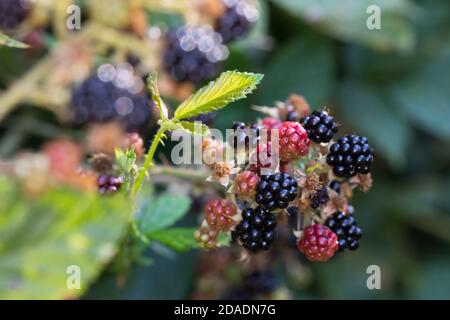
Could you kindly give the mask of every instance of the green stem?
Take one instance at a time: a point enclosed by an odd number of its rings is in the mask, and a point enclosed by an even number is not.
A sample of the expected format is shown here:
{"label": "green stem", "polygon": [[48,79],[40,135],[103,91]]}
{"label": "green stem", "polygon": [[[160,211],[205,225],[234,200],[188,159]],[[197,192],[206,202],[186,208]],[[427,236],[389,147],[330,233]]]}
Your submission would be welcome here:
{"label": "green stem", "polygon": [[135,197],[139,191],[141,187],[147,172],[151,165],[153,165],[153,158],[155,154],[158,144],[161,142],[163,134],[165,130],[162,125],[158,130],[156,134],[148,152],[143,166],[140,170],[133,186],[132,193],[132,197]]}

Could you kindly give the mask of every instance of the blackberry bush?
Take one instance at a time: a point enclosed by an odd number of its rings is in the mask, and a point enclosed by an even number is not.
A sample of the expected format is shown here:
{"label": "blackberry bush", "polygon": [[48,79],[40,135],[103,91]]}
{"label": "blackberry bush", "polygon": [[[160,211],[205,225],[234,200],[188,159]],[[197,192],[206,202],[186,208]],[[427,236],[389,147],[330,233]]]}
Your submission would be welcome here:
{"label": "blackberry bush", "polygon": [[252,252],[256,252],[269,249],[275,237],[275,228],[277,224],[276,218],[273,213],[263,207],[259,206],[254,209],[248,208],[243,210],[242,215],[242,220],[236,227],[232,234],[233,239],[240,242],[243,247]]}
{"label": "blackberry bush", "polygon": [[326,143],[330,141],[338,130],[338,126],[335,122],[333,117],[328,115],[327,111],[323,110],[316,110],[311,114],[302,118],[301,123],[306,130],[308,134],[309,139],[317,143]]}
{"label": "blackberry bush", "polygon": [[339,250],[341,251],[345,249],[356,250],[359,246],[359,240],[362,236],[362,230],[357,226],[355,218],[353,214],[346,215],[341,211],[336,212],[325,221],[325,225],[329,228],[336,234],[338,238]]}
{"label": "blackberry bush", "polygon": [[261,180],[258,184],[256,188],[257,193],[255,199],[258,204],[270,210],[287,208],[290,202],[297,198],[298,188],[296,180],[287,173],[276,173],[272,175],[265,175],[261,176]]}
{"label": "blackberry bush", "polygon": [[335,143],[331,145],[326,160],[329,165],[333,167],[333,171],[336,176],[347,178],[354,176],[357,174],[368,174],[371,170],[374,158],[372,149],[368,142],[368,138],[355,135],[348,135],[342,138],[341,138]]}
{"label": "blackberry bush", "polygon": [[220,66],[220,62],[226,58],[228,54],[228,49],[222,44],[221,37],[209,27],[205,26],[198,26],[194,27],[183,27],[175,32],[170,32],[167,37],[167,43],[164,54],[163,59],[164,68],[176,82],[190,82],[196,84],[210,79],[214,77],[218,74]]}

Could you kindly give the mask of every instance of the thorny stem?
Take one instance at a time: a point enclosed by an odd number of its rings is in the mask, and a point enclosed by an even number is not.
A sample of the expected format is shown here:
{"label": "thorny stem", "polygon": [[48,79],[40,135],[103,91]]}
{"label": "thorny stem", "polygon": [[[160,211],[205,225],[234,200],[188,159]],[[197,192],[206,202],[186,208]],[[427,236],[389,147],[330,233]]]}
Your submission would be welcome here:
{"label": "thorny stem", "polygon": [[158,145],[162,140],[163,135],[165,130],[164,126],[160,126],[153,140],[149,150],[146,156],[145,161],[143,165],[140,169],[132,190],[132,197],[135,197],[139,191],[141,187],[148,170],[153,164],[153,158],[155,154]]}

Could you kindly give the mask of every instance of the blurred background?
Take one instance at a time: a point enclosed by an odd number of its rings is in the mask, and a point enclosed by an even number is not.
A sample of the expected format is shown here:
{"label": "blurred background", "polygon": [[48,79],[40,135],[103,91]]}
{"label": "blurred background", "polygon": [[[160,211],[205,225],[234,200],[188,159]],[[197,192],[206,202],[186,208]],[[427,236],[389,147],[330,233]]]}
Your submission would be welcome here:
{"label": "blurred background", "polygon": [[[450,298],[450,4],[447,0],[272,0],[250,1],[241,6],[234,1],[206,0],[64,1],[48,0],[22,1],[0,0],[1,43],[0,50],[0,298],[46,298],[187,299],[252,298],[261,297],[287,299],[445,299]],[[201,120],[221,129],[230,128],[234,120],[252,123],[263,116],[252,109],[252,105],[272,106],[294,93],[304,95],[313,109],[326,106],[341,124],[340,134],[356,132],[369,138],[375,151],[374,185],[369,193],[355,195],[353,206],[364,236],[357,251],[340,255],[323,264],[308,263],[299,255],[288,234],[282,235],[269,255],[248,263],[240,262],[237,248],[225,248],[207,252],[196,250],[178,253],[155,241],[144,250],[147,261],[134,260],[127,265],[127,275],[122,277],[110,262],[115,254],[126,217],[114,213],[128,210],[129,205],[119,197],[105,200],[86,195],[90,202],[89,208],[80,206],[79,195],[53,186],[61,182],[85,190],[93,187],[89,171],[80,178],[67,174],[84,163],[92,152],[112,152],[114,146],[120,146],[127,132],[140,132],[147,148],[155,131],[156,115],[152,101],[145,94],[145,78],[151,71],[158,71],[161,92],[171,107],[224,69],[264,73],[265,77],[257,91],[248,98]],[[172,183],[166,189],[188,195],[189,213],[176,225],[195,226],[207,196],[200,185]],[[76,254],[88,278],[80,295],[57,289],[56,283],[67,276],[63,271]],[[381,290],[367,290],[368,265],[378,265],[381,269]],[[381,9],[381,30],[368,30],[366,22],[373,12],[366,9],[375,4]],[[171,147],[170,143],[159,150],[158,161],[167,165]],[[77,9],[67,10],[73,3],[79,7],[81,27],[77,28]],[[59,240],[67,233],[68,250]]]}

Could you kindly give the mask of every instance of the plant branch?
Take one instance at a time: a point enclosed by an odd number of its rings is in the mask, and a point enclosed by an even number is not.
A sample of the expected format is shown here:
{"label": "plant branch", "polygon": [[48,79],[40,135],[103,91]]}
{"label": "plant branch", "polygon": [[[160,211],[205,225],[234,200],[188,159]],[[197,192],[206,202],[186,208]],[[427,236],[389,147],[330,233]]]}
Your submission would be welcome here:
{"label": "plant branch", "polygon": [[148,153],[147,153],[145,161],[143,167],[141,168],[140,169],[132,190],[132,196],[135,197],[139,191],[141,187],[145,177],[146,176],[149,169],[153,164],[153,160],[157,147],[162,140],[165,129],[164,126],[160,126],[155,136]]}

